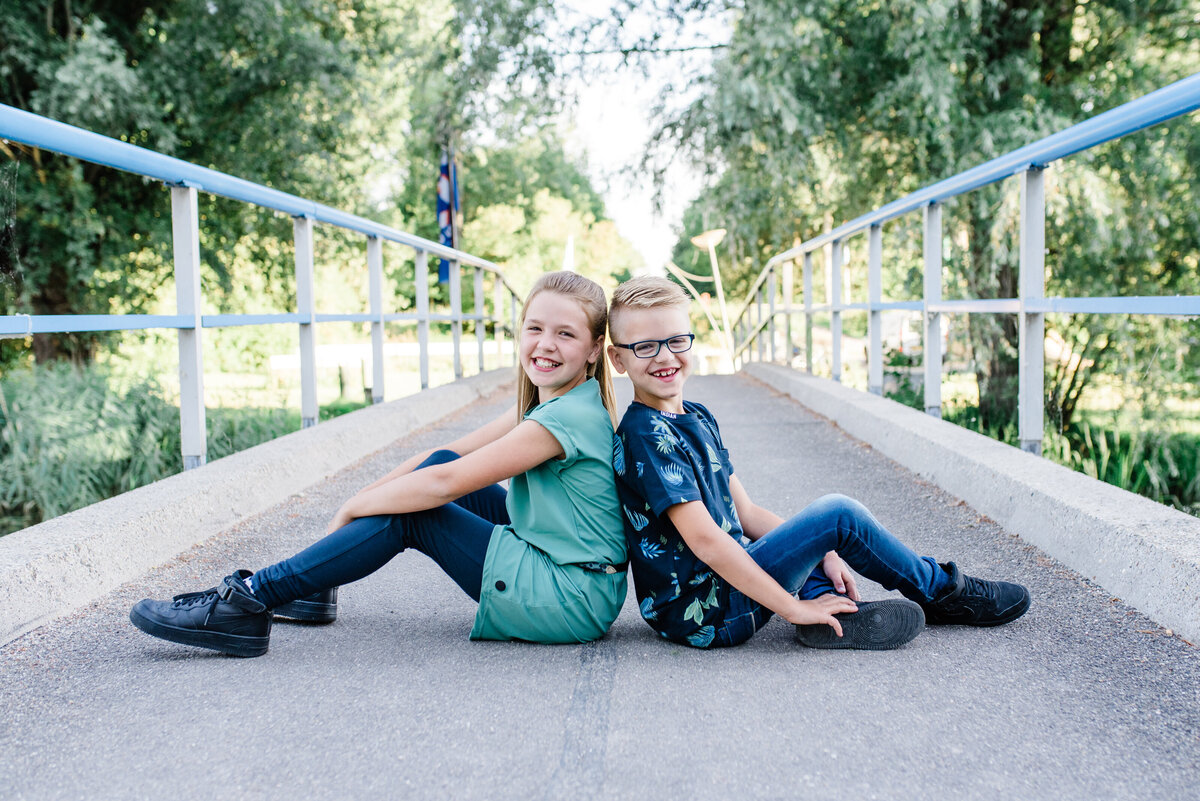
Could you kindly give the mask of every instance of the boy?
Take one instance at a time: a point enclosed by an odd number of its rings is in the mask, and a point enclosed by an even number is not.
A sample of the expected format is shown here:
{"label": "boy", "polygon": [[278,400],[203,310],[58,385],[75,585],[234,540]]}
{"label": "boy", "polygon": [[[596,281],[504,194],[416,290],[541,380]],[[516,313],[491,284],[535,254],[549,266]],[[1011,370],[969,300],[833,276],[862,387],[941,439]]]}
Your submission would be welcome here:
{"label": "boy", "polygon": [[[797,625],[797,638],[808,647],[892,649],[912,640],[926,623],[995,626],[1017,619],[1029,608],[1029,593],[1016,583],[982,581],[961,573],[956,565],[918,556],[883,528],[862,505],[844,496],[826,495],[787,522],[753,503],[735,475],[713,415],[702,405],[684,400],[684,386],[691,371],[689,300],[680,287],[664,278],[636,278],[617,287],[610,306],[608,355],[617,372],[630,375],[635,397],[618,428],[614,459],[637,595],[644,620],[668,640],[703,648],[741,644],[775,613]],[[859,573],[909,598],[862,604],[847,563]]]}

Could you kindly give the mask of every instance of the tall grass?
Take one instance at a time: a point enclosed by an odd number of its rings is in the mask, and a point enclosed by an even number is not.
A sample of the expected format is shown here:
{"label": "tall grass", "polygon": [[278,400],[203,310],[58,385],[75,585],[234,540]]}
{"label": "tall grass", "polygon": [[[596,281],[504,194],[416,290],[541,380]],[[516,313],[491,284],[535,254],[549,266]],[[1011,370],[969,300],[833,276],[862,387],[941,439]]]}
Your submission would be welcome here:
{"label": "tall grass", "polygon": [[[53,366],[10,372],[0,380],[0,536],[171,475],[182,470],[178,405],[154,379],[123,379],[100,367]],[[300,422],[298,410],[274,408],[216,408],[207,411],[208,459],[214,460],[298,429]],[[358,407],[363,404],[348,403],[322,408],[323,419]]]}

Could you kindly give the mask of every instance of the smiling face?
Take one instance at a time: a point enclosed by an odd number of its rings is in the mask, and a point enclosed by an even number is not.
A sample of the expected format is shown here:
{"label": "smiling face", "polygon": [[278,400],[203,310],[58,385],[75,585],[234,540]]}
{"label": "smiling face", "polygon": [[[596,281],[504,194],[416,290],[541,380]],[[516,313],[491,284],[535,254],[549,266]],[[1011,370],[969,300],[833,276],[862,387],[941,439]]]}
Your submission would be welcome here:
{"label": "smiling face", "polygon": [[[644,359],[636,357],[632,351],[610,345],[608,349],[609,359],[618,373],[627,373],[633,383],[635,399],[649,407],[678,414],[683,412],[683,387],[692,369],[692,350],[676,354],[663,345],[655,357]],[[691,332],[687,306],[674,305],[646,309],[634,308],[622,308],[613,320],[611,333],[616,343],[629,344],[646,340],[663,340]]]}
{"label": "smiling face", "polygon": [[601,357],[602,340],[591,336],[588,318],[578,301],[553,291],[541,291],[532,298],[526,306],[519,346],[519,358],[522,369],[538,391],[538,401],[542,402],[562,395],[586,381],[588,374],[588,367]]}

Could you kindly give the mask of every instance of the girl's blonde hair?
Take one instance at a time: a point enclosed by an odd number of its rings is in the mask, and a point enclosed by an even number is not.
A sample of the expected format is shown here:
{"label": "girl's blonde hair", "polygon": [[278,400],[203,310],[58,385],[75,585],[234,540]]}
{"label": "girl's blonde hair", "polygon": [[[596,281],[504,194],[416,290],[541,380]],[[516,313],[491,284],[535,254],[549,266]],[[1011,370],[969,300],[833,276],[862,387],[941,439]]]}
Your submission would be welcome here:
{"label": "girl's blonde hair", "polygon": [[[587,374],[589,378],[595,378],[599,384],[601,400],[616,427],[616,401],[611,378],[603,348],[603,340],[607,327],[607,302],[602,288],[593,281],[573,272],[559,271],[546,273],[539,277],[525,300],[520,317],[518,329],[515,333],[518,347],[530,302],[542,291],[553,292],[575,300],[579,303],[588,320],[590,334],[594,340],[601,339],[601,350],[595,363],[588,365]],[[520,421],[538,405],[538,391],[523,369],[518,365],[518,396],[517,407]]]}

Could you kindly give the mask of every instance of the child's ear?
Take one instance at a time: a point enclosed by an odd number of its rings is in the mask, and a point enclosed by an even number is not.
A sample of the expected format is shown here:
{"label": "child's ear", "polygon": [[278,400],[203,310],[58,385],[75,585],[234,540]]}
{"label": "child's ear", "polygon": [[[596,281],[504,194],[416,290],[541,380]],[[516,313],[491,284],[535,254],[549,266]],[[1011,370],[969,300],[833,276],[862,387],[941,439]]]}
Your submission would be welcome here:
{"label": "child's ear", "polygon": [[625,374],[625,369],[621,360],[621,350],[612,345],[607,346],[608,357],[611,364],[618,374]]}
{"label": "child's ear", "polygon": [[604,342],[604,337],[599,337],[594,342],[592,351],[589,355],[587,360],[589,364],[595,365],[599,359],[603,358]]}

